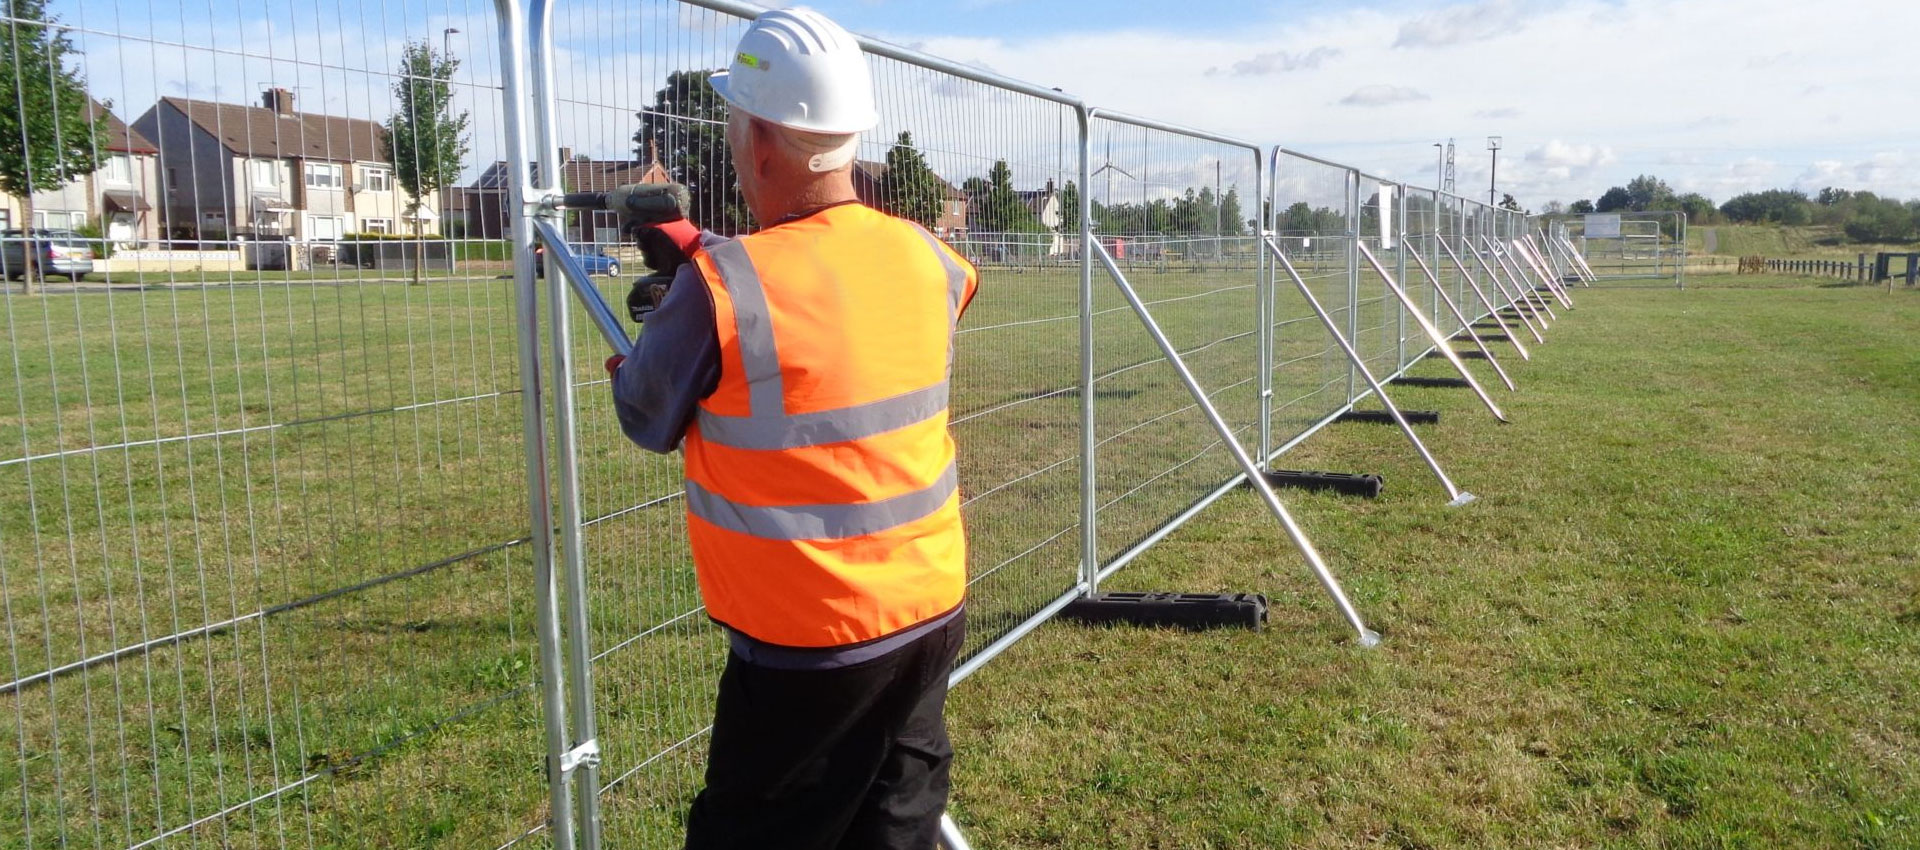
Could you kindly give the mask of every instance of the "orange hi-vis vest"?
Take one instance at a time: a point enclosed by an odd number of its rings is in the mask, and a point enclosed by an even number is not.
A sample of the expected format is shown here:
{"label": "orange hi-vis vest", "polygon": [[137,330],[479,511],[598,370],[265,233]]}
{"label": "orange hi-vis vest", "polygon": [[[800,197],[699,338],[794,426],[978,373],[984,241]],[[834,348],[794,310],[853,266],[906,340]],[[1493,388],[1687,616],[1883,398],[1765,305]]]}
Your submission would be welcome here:
{"label": "orange hi-vis vest", "polygon": [[713,298],[722,374],[713,393],[702,401],[684,442],[689,538],[704,600],[711,618],[758,641],[791,647],[837,647],[881,638],[956,609],[964,598],[966,556],[947,403],[955,324],[977,287],[977,273],[959,254],[916,225],[854,203],[696,251],[693,258]]}

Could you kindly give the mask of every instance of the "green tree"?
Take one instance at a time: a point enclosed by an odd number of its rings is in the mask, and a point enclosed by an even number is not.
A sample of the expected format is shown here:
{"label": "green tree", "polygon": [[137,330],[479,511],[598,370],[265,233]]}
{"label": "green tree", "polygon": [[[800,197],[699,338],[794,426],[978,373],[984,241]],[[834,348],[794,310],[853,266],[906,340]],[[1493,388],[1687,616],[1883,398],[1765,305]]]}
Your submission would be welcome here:
{"label": "green tree", "polygon": [[1663,181],[1651,175],[1640,175],[1630,181],[1625,188],[1629,199],[1629,209],[1633,211],[1664,210],[1673,208],[1674,194],[1670,187]]}
{"label": "green tree", "polygon": [[1901,243],[1913,240],[1916,235],[1916,218],[1914,211],[1896,201],[1873,197],[1854,203],[1854,208],[1842,228],[1849,239],[1863,243]]}
{"label": "green tree", "polygon": [[693,208],[692,219],[701,225],[725,235],[746,231],[750,217],[738,192],[736,178],[725,140],[727,107],[708,82],[712,71],[677,71],[670,74],[649,108],[637,113],[641,126],[633,137],[637,157],[644,159],[656,155],[671,176],[688,187]]}
{"label": "green tree", "polygon": [[902,131],[885,157],[886,171],[880,187],[883,207],[891,214],[912,220],[929,229],[934,228],[946,200],[946,184],[928,165],[922,153],[916,149],[910,132]]}
{"label": "green tree", "polygon": [[1822,207],[1832,207],[1844,203],[1852,198],[1854,193],[1848,190],[1831,187],[1822,188],[1816,198],[1816,202]]}
{"label": "green tree", "polygon": [[1012,171],[1006,160],[996,160],[984,181],[974,183],[975,178],[969,181],[980,190],[975,196],[980,226],[976,229],[988,232],[1021,233],[1043,233],[1047,230],[1036,218],[1031,210],[1012,185]]}
{"label": "green tree", "polygon": [[1719,217],[1717,206],[1709,199],[1698,193],[1685,193],[1674,199],[1674,205],[1686,215],[1688,221],[1693,224],[1714,224]]}
{"label": "green tree", "polygon": [[[79,57],[65,31],[54,26],[59,20],[46,11],[44,0],[7,0],[9,22],[0,35],[0,78],[12,84],[5,108],[0,108],[0,191],[21,198],[23,227],[32,227],[34,193],[56,189],[96,170],[107,134],[95,119],[84,77],[73,69]],[[33,251],[25,251],[26,267],[20,270],[27,294],[34,294],[41,270]]]}
{"label": "green tree", "polygon": [[[451,81],[460,64],[458,59],[437,53],[426,41],[406,43],[393,89],[397,109],[387,123],[386,158],[394,167],[394,178],[410,195],[405,209],[417,236],[425,236],[420,225],[420,211],[430,198],[457,182],[469,151],[469,114],[463,110],[456,115],[453,110]],[[413,277],[416,284],[420,282],[424,260],[424,240],[417,240]]]}
{"label": "green tree", "polygon": [[1567,206],[1567,212],[1573,214],[1588,214],[1596,211],[1595,203],[1591,200],[1587,199],[1580,199]]}
{"label": "green tree", "polygon": [[1617,186],[1609,189],[1601,196],[1595,204],[1595,211],[1602,213],[1625,211],[1631,208],[1632,198],[1626,188]]}
{"label": "green tree", "polygon": [[1811,221],[1811,203],[1805,193],[1797,190],[1775,189],[1761,192],[1745,193],[1734,197],[1720,207],[1720,211],[1730,221],[1738,223],[1765,223],[1789,225],[1805,225]]}
{"label": "green tree", "polygon": [[1072,181],[1067,181],[1059,192],[1058,201],[1060,205],[1061,225],[1060,229],[1062,233],[1072,233],[1077,234],[1080,230],[1080,195],[1077,185]]}
{"label": "green tree", "polygon": [[1511,194],[1503,193],[1501,199],[1499,206],[1502,209],[1514,211],[1523,211],[1521,206]]}
{"label": "green tree", "polygon": [[1240,200],[1235,186],[1229,186],[1222,197],[1220,203],[1219,218],[1222,223],[1223,235],[1238,236],[1246,234],[1247,223],[1243,218]]}

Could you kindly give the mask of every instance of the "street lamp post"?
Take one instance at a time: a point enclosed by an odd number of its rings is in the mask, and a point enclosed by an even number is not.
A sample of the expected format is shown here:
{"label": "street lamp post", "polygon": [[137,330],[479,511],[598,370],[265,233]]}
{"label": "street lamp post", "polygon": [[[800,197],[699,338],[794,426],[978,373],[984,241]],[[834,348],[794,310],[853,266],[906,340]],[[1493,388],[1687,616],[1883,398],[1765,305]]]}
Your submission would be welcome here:
{"label": "street lamp post", "polygon": [[450,57],[451,53],[450,42],[451,35],[462,33],[461,29],[449,27],[443,30],[443,50],[442,59]]}
{"label": "street lamp post", "polygon": [[1497,162],[1498,152],[1502,146],[1502,136],[1489,136],[1487,143],[1488,149],[1492,155],[1492,162],[1490,170],[1489,207],[1497,207],[1496,189],[1497,181]]}
{"label": "street lamp post", "polygon": [[1444,190],[1444,182],[1445,160],[1444,147],[1442,143],[1437,142],[1432,144],[1436,149],[1436,156],[1437,164],[1435,190]]}

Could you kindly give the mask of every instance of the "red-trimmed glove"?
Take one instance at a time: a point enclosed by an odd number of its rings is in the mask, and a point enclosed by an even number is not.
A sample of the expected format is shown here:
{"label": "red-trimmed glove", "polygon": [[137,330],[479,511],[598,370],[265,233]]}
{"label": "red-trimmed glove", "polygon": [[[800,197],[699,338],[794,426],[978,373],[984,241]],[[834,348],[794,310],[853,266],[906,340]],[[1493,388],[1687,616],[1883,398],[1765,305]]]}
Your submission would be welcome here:
{"label": "red-trimmed glove", "polygon": [[616,376],[617,371],[622,362],[626,359],[624,355],[616,354],[607,358],[604,365],[607,372],[610,378]]}

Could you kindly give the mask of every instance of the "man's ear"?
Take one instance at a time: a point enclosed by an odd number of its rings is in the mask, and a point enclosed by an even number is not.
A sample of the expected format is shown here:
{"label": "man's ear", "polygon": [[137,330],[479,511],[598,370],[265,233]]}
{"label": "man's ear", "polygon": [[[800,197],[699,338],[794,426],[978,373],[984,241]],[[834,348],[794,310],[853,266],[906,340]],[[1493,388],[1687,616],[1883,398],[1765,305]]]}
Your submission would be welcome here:
{"label": "man's ear", "polygon": [[772,171],[772,160],[779,149],[780,141],[776,136],[772,126],[760,120],[749,118],[749,163],[754,172],[754,176],[763,181],[769,177]]}

